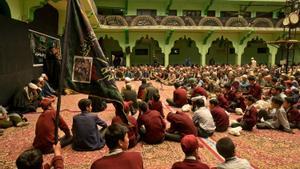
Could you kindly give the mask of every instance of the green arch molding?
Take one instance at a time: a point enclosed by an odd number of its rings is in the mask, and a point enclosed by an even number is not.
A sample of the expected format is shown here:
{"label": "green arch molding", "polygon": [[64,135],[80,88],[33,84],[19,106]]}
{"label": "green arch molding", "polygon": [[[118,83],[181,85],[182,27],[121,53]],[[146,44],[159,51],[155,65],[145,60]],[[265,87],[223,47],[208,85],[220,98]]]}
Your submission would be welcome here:
{"label": "green arch molding", "polygon": [[[39,4],[37,5],[36,5],[29,7],[28,11],[28,15],[27,20],[28,22],[32,22],[34,19],[34,13],[37,9],[41,8],[45,5],[47,4],[48,0],[39,0]],[[61,0],[51,0],[55,2],[56,2]]]}
{"label": "green arch molding", "polygon": [[11,18],[11,13],[8,3],[7,4],[6,0],[0,0],[0,9],[3,15]]}
{"label": "green arch molding", "polygon": [[[267,44],[265,40],[257,36],[256,37],[247,42],[247,46],[245,47],[244,52],[242,55],[241,62],[242,65],[251,63],[250,62],[252,57],[256,60],[258,64],[268,64],[269,62],[270,49],[269,49]],[[266,51],[261,51],[264,50]]]}
{"label": "green arch molding", "polygon": [[206,55],[205,62],[207,65],[218,64],[237,64],[236,61],[236,59],[237,55],[235,51],[236,49],[234,48],[233,41],[227,38],[226,37],[225,39],[223,35],[212,42],[208,50],[208,52]]}
{"label": "green arch molding", "polygon": [[[142,36],[141,38],[136,40],[135,45],[132,49],[132,51],[130,55],[130,63],[131,67],[133,65],[150,64],[153,65],[154,63],[162,65],[164,65],[164,59],[165,55],[163,52],[161,47],[160,46],[158,41],[153,38],[146,35],[147,36]],[[136,54],[136,49],[140,49],[145,51],[145,53]]]}
{"label": "green arch molding", "polygon": [[[196,64],[199,65],[201,61],[202,57],[201,53],[200,53],[195,41],[192,38],[184,36],[185,37],[180,37],[179,39],[175,41],[170,53],[169,54],[169,63],[170,65],[181,64],[186,64],[187,60],[188,61],[192,64]],[[175,53],[175,50],[177,50],[177,53]]]}

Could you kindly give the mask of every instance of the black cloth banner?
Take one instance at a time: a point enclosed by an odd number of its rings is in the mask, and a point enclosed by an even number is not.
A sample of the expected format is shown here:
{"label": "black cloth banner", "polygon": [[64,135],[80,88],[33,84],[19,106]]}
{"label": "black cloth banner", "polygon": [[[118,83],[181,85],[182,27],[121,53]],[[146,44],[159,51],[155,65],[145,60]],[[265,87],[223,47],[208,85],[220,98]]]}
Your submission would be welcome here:
{"label": "black cloth banner", "polygon": [[100,46],[96,36],[86,15],[81,8],[78,0],[69,0],[68,4],[64,37],[64,58],[65,64],[63,64],[65,72],[64,86],[79,92],[88,94],[93,96],[97,96],[114,104],[116,111],[116,115],[120,116],[125,123],[128,123],[127,117],[123,109],[123,100],[121,95],[117,88],[106,58]]}

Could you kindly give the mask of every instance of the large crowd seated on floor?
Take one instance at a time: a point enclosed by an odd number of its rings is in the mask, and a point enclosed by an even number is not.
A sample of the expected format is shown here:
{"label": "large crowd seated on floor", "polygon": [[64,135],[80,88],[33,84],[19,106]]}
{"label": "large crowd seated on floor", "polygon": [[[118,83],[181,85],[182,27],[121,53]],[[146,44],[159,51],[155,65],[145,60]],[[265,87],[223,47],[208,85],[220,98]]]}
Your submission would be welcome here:
{"label": "large crowd seated on floor", "polygon": [[[43,74],[38,78],[33,80],[16,92],[12,101],[8,107],[0,107],[0,135],[6,134],[4,128],[26,126],[31,122],[26,119],[26,113],[34,112],[40,106],[43,110],[36,123],[35,136],[32,149],[24,151],[16,160],[16,164],[19,169],[48,168],[53,167],[59,169],[64,168],[61,148],[71,144],[74,151],[88,151],[99,150],[106,145],[110,152],[91,164],[91,169],[110,168],[138,169],[143,168],[143,160],[141,154],[137,152],[127,152],[126,150],[133,147],[140,141],[150,144],[159,144],[166,140],[180,142],[182,150],[185,154],[185,160],[173,164],[172,169],[209,168],[206,164],[202,163],[198,154],[199,143],[196,137],[208,138],[216,132],[226,132],[238,136],[242,130],[252,131],[254,127],[258,129],[272,129],[293,134],[295,130],[300,129],[300,96],[299,92],[300,74],[300,65],[289,67],[287,73],[285,67],[250,64],[242,66],[222,65],[196,66],[138,66],[111,68],[111,72],[117,81],[126,81],[120,92],[124,100],[124,107],[129,123],[124,123],[121,117],[115,116],[110,126],[96,115],[91,113],[97,104],[105,104],[100,110],[105,109],[106,102],[97,98],[83,99],[78,102],[81,113],[74,116],[71,129],[60,115],[59,120],[59,127],[65,134],[55,146],[54,135],[56,110],[52,105],[56,98],[56,92],[48,82],[47,74]],[[218,165],[214,168],[251,168],[249,161],[235,157],[235,146],[230,138],[224,137],[217,141],[216,147],[219,154],[225,158],[225,162]],[[165,116],[163,109],[163,102],[160,98],[159,89],[153,86],[151,81],[156,81],[164,85],[174,85],[173,97],[166,100],[169,106],[175,107],[176,112],[170,112]],[[48,154],[54,153],[52,164],[43,166],[42,154]],[[134,80],[142,81],[137,92],[133,89],[130,82]],[[233,112],[241,116],[235,121],[230,121],[229,117]],[[171,123],[168,129],[166,122]]]}

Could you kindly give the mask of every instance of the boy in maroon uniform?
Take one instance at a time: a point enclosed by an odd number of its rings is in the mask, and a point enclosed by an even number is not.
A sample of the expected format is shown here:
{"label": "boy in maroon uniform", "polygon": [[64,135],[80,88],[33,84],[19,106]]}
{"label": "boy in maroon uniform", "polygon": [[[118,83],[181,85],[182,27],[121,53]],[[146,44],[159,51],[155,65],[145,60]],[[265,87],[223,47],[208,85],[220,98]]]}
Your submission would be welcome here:
{"label": "boy in maroon uniform", "polygon": [[177,111],[178,112],[174,113],[170,112],[167,116],[167,119],[170,123],[170,128],[167,130],[166,135],[166,139],[168,140],[175,141],[179,142],[183,136],[190,134],[197,136],[197,130],[192,120],[186,113]]}
{"label": "boy in maroon uniform", "polygon": [[185,135],[181,140],[181,145],[182,149],[185,154],[185,158],[183,161],[174,163],[172,167],[172,169],[209,169],[209,167],[205,164],[201,162],[199,156],[198,157],[198,152],[199,144],[197,138],[193,135]]}
{"label": "boy in maroon uniform", "polygon": [[165,122],[159,112],[155,110],[149,110],[147,105],[145,102],[141,102],[139,106],[140,112],[138,120],[138,125],[141,132],[141,135],[144,141],[149,144],[157,144],[163,142],[165,135],[165,130],[166,126]]}
{"label": "boy in maroon uniform", "polygon": [[[53,152],[52,144],[53,145],[55,141],[54,135],[55,127],[56,110],[51,106],[51,100],[47,99],[43,99],[41,103],[41,107],[42,107],[44,111],[39,117],[36,124],[35,132],[35,136],[33,144],[33,147],[39,149],[44,153],[49,153]],[[71,132],[68,126],[64,120],[60,115],[59,117],[59,127],[65,134],[65,136],[60,139],[60,143],[62,147],[66,146],[72,143],[72,139]]]}
{"label": "boy in maroon uniform", "polygon": [[129,152],[123,151],[128,149],[129,141],[127,131],[128,131],[126,127],[118,124],[112,124],[112,125],[108,127],[106,132],[105,135],[106,144],[109,149],[109,153],[101,158],[92,163],[91,169],[143,169],[143,162],[141,154],[137,152]]}
{"label": "boy in maroon uniform", "polygon": [[209,105],[212,116],[213,116],[216,127],[215,131],[222,132],[226,131],[229,125],[229,117],[223,108],[219,106],[219,103],[217,99],[212,99],[208,102],[210,103]]}
{"label": "boy in maroon uniform", "polygon": [[130,123],[130,125],[127,124],[122,122],[122,118],[121,120],[120,116],[115,116],[112,120],[112,124],[121,124],[127,127],[128,129],[129,147],[130,148],[134,147],[138,142],[140,138],[138,131],[138,126],[137,121],[133,116],[129,115],[129,113],[130,107],[132,103],[131,101],[129,102],[124,102],[124,110],[127,115],[127,118]]}
{"label": "boy in maroon uniform", "polygon": [[256,81],[256,78],[253,76],[249,76],[248,79],[250,84],[249,87],[249,91],[245,94],[251,95],[258,100],[262,99],[261,98],[262,92],[262,90],[260,86]]}
{"label": "boy in maroon uniform", "polygon": [[46,163],[48,164],[43,165],[43,155],[41,151],[37,149],[32,149],[24,151],[22,154],[20,154],[16,161],[16,165],[18,169],[48,169],[52,168],[57,169],[64,169],[64,164],[61,151],[61,147],[60,143],[55,144],[57,145],[53,145],[54,155],[51,164]]}
{"label": "boy in maroon uniform", "polygon": [[257,110],[254,106],[254,104],[256,101],[256,99],[252,96],[247,96],[245,100],[245,105],[246,103],[247,107],[242,118],[237,119],[238,123],[234,123],[230,126],[234,128],[235,127],[241,126],[243,130],[251,131],[254,126],[256,125],[257,119]]}
{"label": "boy in maroon uniform", "polygon": [[182,107],[184,105],[188,103],[187,92],[183,87],[180,87],[180,85],[177,81],[174,85],[175,89],[173,93],[173,99],[170,99],[170,98],[166,100],[170,106],[178,107]]}
{"label": "boy in maroon uniform", "polygon": [[291,128],[296,128],[300,129],[300,113],[299,108],[298,110],[295,106],[295,102],[293,98],[291,97],[286,97],[283,104],[283,107],[287,113],[287,117]]}
{"label": "boy in maroon uniform", "polygon": [[163,112],[163,106],[161,100],[160,102],[160,97],[159,93],[155,93],[152,98],[148,103],[148,105],[150,110],[155,110],[159,112],[160,112],[161,115],[164,119],[165,117],[165,116]]}

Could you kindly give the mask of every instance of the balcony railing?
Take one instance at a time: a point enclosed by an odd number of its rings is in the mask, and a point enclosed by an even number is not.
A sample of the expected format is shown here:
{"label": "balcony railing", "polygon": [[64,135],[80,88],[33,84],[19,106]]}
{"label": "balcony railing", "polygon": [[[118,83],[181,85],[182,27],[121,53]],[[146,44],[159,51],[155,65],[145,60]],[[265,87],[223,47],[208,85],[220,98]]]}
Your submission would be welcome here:
{"label": "balcony railing", "polygon": [[212,26],[223,27],[221,26],[228,27],[252,27],[275,28],[279,28],[283,27],[283,19],[258,18],[254,18],[232,17],[228,18],[214,17],[199,17],[177,16],[156,16],[154,17],[146,15],[132,16],[126,16],[110,15],[108,16],[98,15],[98,20],[102,25],[117,26],[155,26],[159,25],[170,26]]}

